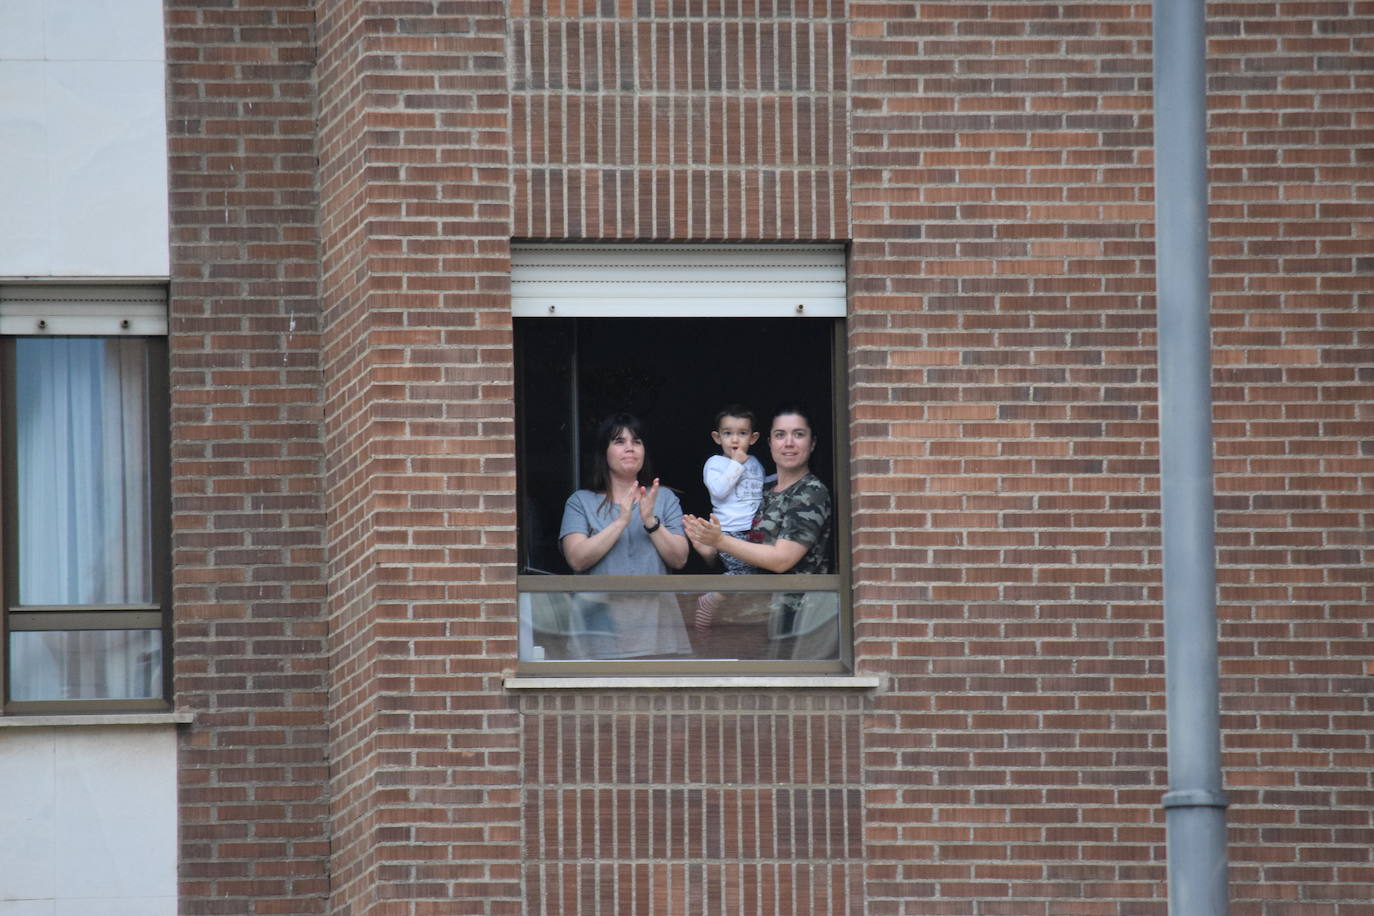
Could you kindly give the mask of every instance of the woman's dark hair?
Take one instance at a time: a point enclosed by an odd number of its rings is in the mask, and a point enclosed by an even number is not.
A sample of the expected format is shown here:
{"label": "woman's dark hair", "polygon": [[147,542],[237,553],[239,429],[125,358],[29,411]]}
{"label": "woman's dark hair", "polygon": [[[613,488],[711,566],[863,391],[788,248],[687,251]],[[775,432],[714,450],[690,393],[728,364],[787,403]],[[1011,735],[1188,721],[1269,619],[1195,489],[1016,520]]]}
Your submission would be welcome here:
{"label": "woman's dark hair", "polygon": [[[605,452],[616,436],[623,431],[645,442],[643,423],[636,417],[628,413],[618,413],[607,417],[599,423],[594,436],[594,451],[591,457],[592,468],[590,489],[594,492],[605,492],[603,507],[609,507],[613,502],[609,469]],[[649,452],[646,443],[643,463],[638,475],[638,483],[646,488],[651,485],[654,478]]]}
{"label": "woman's dark hair", "polygon": [[814,437],[815,425],[812,421],[810,411],[798,403],[785,403],[772,412],[770,421],[768,435],[771,435],[772,426],[780,416],[789,415],[797,415],[803,418]]}

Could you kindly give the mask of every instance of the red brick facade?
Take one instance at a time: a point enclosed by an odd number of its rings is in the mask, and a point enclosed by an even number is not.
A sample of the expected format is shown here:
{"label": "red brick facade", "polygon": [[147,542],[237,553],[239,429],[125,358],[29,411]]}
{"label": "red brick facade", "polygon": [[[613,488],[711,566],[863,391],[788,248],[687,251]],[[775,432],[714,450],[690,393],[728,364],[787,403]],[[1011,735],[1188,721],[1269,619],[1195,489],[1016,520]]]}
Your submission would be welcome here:
{"label": "red brick facade", "polygon": [[172,265],[170,331],[172,408],[175,702],[196,712],[196,725],[183,736],[180,772],[182,909],[183,913],[323,913],[329,886],[328,697],[331,684],[326,607],[326,501],[322,441],[319,208],[316,171],[313,15],[309,1],[239,10],[189,3],[166,6]]}
{"label": "red brick facade", "polygon": [[[172,354],[177,703],[197,713],[182,748],[182,913],[421,914],[1164,914],[1165,762],[1153,290],[1150,4],[1146,3],[376,2],[169,3],[167,7],[173,247]],[[515,670],[515,488],[509,249],[511,239],[850,241],[849,398],[856,668],[883,682],[871,693],[732,691],[508,693],[501,680]],[[1374,221],[1374,3],[1270,2],[1209,4],[1215,435],[1225,769],[1235,916],[1358,916],[1374,894],[1373,659]]]}

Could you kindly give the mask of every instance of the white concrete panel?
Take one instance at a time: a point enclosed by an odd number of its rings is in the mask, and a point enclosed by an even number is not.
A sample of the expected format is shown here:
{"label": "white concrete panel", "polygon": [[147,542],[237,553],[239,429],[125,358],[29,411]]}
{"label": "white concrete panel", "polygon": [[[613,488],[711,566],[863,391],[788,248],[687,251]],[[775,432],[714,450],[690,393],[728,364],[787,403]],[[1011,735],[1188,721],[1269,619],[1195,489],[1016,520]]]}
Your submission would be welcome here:
{"label": "white concrete panel", "polygon": [[47,54],[49,60],[162,60],[164,55],[162,8],[160,0],[44,0]]}
{"label": "white concrete panel", "polygon": [[0,916],[56,916],[56,903],[52,900],[27,900],[9,901],[0,899]]}
{"label": "white concrete panel", "polygon": [[38,60],[45,56],[44,8],[49,0],[4,0],[0,5],[0,60]]}
{"label": "white concrete panel", "polygon": [[50,138],[54,262],[50,273],[61,275],[128,276],[163,276],[169,271],[165,118],[163,65],[159,62],[50,63],[46,125]]}
{"label": "white concrete panel", "polygon": [[57,888],[55,753],[54,729],[18,730],[0,734],[0,839],[0,916],[19,916],[29,911],[21,909],[7,909],[11,901],[54,898]]}
{"label": "white concrete panel", "polygon": [[47,89],[46,67],[40,61],[0,61],[0,164],[0,215],[0,275],[22,275],[23,269],[53,263],[52,248],[53,229],[51,197],[50,164],[48,158],[50,139],[45,108]]}
{"label": "white concrete panel", "polygon": [[176,893],[176,758],[175,731],[167,727],[62,729],[57,736],[55,757],[56,845],[61,854],[57,873],[58,900],[174,897]]}
{"label": "white concrete panel", "polygon": [[161,0],[0,0],[0,164],[0,277],[161,277],[169,273],[165,101],[165,46]]}
{"label": "white concrete panel", "polygon": [[[56,901],[54,916],[177,916],[177,900],[175,896],[168,897],[81,899]],[[5,915],[0,909],[0,916]]]}

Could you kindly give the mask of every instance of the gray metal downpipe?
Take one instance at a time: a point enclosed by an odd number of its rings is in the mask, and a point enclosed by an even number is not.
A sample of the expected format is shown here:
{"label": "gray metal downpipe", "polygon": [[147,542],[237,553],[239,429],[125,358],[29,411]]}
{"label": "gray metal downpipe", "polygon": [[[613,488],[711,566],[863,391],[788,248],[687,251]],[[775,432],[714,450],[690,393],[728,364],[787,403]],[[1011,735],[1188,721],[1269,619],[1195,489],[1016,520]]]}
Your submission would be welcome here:
{"label": "gray metal downpipe", "polygon": [[1222,792],[1217,639],[1211,415],[1210,308],[1206,153],[1205,0],[1153,0],[1157,312],[1159,362],[1161,481],[1169,790],[1165,797],[1170,916],[1225,916],[1228,911],[1225,798]]}

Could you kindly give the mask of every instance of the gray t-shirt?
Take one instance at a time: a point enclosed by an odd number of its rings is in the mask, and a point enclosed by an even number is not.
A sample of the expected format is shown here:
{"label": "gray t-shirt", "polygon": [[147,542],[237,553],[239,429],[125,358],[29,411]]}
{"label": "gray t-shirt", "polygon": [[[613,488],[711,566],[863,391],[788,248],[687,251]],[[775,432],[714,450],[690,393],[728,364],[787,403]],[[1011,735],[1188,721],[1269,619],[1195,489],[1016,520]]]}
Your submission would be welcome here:
{"label": "gray t-shirt", "polygon": [[[585,572],[594,575],[665,575],[669,570],[637,517],[630,524],[603,558]],[[588,490],[577,490],[567,500],[560,529],[559,540],[571,533],[581,533],[591,537],[618,519],[620,509],[616,504],[603,505],[604,496]],[[653,510],[665,528],[676,534],[684,534],[681,505],[675,494],[666,488],[660,487]]]}

